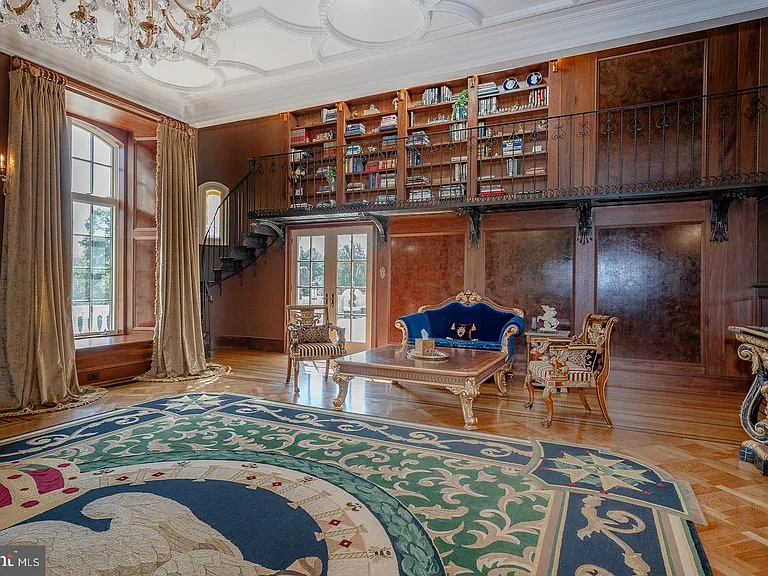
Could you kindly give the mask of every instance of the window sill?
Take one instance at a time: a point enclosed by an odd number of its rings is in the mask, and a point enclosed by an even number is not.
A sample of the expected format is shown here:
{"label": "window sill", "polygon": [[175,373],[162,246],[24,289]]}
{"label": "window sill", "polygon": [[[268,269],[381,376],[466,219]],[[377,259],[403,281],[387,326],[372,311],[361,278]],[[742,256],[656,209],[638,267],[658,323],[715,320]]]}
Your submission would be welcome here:
{"label": "window sill", "polygon": [[134,343],[152,342],[153,338],[153,331],[137,331],[130,334],[124,334],[104,336],[100,336],[85,338],[79,338],[75,339],[75,346],[76,350],[85,350],[117,346]]}

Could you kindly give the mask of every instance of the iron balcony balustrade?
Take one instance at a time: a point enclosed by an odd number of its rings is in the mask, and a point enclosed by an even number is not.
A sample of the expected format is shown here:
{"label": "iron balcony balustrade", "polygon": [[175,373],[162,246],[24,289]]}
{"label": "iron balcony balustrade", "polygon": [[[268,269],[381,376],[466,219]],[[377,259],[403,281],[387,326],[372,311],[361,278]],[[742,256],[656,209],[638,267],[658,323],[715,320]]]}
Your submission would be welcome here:
{"label": "iron balcony balustrade", "polygon": [[757,187],[768,182],[768,106],[765,101],[768,86],[737,91],[565,115],[542,117],[526,109],[508,110],[479,118],[482,126],[467,128],[450,121],[408,128],[408,137],[395,138],[390,131],[348,137],[345,147],[319,142],[298,145],[292,153],[252,158],[248,175],[242,182],[247,219],[286,221],[345,219],[363,211],[392,216],[473,206],[482,211],[527,208],[590,199],[602,204],[703,197],[721,189]]}

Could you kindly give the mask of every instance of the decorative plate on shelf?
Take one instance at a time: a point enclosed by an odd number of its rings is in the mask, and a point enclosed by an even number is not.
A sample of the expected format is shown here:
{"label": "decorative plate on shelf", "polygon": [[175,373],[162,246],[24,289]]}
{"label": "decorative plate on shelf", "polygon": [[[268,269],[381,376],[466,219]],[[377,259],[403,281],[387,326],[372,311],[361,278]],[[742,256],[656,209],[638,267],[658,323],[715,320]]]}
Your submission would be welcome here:
{"label": "decorative plate on shelf", "polygon": [[526,81],[529,86],[535,86],[541,83],[544,77],[537,71],[536,71],[529,74]]}
{"label": "decorative plate on shelf", "polygon": [[519,84],[517,80],[513,77],[504,80],[502,84],[502,89],[506,92],[515,90],[519,88]]}
{"label": "decorative plate on shelf", "polygon": [[434,350],[434,352],[426,355],[417,353],[415,349],[409,349],[407,352],[407,358],[415,360],[442,361],[449,359],[449,355],[445,352],[438,350]]}

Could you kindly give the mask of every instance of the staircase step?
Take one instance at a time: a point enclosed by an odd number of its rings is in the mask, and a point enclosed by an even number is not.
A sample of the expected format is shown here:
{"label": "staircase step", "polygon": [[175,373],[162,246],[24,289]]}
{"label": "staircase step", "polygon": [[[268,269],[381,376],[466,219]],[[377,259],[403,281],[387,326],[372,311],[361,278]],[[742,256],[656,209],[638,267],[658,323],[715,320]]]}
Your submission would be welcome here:
{"label": "staircase step", "polygon": [[246,233],[246,237],[249,234],[254,234],[269,237],[277,237],[278,233],[274,229],[269,226],[262,224],[258,224],[253,227],[253,232]]}
{"label": "staircase step", "polygon": [[269,236],[253,232],[246,232],[244,235],[243,245],[252,248],[260,250],[265,250],[268,245]]}
{"label": "staircase step", "polygon": [[244,245],[246,246],[232,246],[230,257],[236,260],[251,261],[255,260],[256,257],[254,248]]}
{"label": "staircase step", "polygon": [[221,270],[226,272],[239,273],[243,272],[242,260],[229,257],[221,257],[220,260],[221,266]]}

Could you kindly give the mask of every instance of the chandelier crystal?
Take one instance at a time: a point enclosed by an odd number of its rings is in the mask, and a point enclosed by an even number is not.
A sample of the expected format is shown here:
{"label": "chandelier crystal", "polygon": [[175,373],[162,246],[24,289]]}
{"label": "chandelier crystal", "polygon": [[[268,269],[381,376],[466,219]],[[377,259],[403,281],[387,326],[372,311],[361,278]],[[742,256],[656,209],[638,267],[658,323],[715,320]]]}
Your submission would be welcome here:
{"label": "chandelier crystal", "polygon": [[153,65],[160,61],[178,62],[195,53],[207,60],[209,67],[215,64],[215,51],[211,49],[219,32],[225,27],[225,18],[231,11],[230,0],[0,0],[0,26],[13,25],[22,37],[38,39],[56,45],[73,49],[86,58],[99,58],[115,63],[139,65],[146,61]]}

